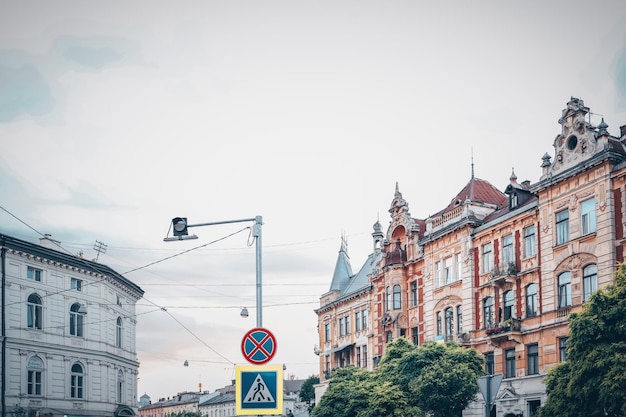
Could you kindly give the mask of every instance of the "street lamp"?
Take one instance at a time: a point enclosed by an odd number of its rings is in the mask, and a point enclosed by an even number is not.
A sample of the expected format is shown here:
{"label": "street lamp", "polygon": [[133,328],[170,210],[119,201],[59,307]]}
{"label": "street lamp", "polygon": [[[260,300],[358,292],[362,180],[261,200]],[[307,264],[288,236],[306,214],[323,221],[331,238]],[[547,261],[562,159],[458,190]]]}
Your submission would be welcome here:
{"label": "street lamp", "polygon": [[[195,239],[199,238],[195,234],[190,236],[187,229],[194,227],[218,225],[231,223],[254,222],[253,231],[253,237],[255,238],[256,256],[256,301],[257,327],[262,328],[262,251],[262,215],[251,218],[192,224],[188,224],[186,217],[176,217],[171,220],[171,229],[173,232],[173,237],[166,236],[163,240],[166,242],[191,239]],[[241,310],[241,317],[247,317],[247,308]]]}

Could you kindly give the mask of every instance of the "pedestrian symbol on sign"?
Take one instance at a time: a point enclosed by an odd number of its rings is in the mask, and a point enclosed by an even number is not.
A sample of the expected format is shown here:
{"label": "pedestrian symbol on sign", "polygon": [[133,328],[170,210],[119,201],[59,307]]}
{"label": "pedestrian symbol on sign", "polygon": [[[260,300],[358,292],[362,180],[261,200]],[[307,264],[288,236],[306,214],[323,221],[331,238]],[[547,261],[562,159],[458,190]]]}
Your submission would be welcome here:
{"label": "pedestrian symbol on sign", "polygon": [[245,395],[244,403],[274,403],[275,401],[272,395],[262,377],[261,374],[257,374],[254,381],[250,387],[246,396]]}

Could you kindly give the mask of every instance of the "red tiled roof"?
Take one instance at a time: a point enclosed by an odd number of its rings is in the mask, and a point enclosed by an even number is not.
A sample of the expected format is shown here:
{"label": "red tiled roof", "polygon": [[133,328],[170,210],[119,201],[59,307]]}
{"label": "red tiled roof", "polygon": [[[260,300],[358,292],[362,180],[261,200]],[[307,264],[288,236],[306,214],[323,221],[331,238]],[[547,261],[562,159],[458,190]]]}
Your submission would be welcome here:
{"label": "red tiled roof", "polygon": [[488,204],[492,204],[501,207],[507,203],[507,196],[496,188],[489,182],[478,178],[473,177],[457,195],[453,198],[448,206],[443,210],[440,213],[446,212],[456,207],[461,203],[467,200],[475,202],[480,202]]}

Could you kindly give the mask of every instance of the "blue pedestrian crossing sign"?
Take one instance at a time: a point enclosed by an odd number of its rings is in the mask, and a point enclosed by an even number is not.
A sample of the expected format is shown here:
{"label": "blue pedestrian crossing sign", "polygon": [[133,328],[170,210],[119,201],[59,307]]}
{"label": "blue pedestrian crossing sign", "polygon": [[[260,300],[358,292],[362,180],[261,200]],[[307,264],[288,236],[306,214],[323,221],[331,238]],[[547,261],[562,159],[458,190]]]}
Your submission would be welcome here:
{"label": "blue pedestrian crossing sign", "polygon": [[282,365],[265,365],[261,366],[236,366],[236,415],[262,415],[283,414],[283,369]]}

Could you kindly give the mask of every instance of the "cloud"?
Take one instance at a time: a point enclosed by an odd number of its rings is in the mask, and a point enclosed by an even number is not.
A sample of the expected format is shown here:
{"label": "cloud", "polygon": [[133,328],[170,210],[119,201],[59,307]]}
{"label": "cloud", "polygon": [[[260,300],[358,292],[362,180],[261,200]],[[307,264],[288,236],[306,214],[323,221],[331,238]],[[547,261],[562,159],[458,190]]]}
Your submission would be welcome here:
{"label": "cloud", "polygon": [[52,56],[59,65],[64,66],[68,69],[82,70],[102,70],[118,66],[134,64],[142,62],[140,48],[133,42],[124,38],[108,37],[89,37],[61,36],[55,40],[52,52]]}

